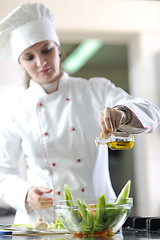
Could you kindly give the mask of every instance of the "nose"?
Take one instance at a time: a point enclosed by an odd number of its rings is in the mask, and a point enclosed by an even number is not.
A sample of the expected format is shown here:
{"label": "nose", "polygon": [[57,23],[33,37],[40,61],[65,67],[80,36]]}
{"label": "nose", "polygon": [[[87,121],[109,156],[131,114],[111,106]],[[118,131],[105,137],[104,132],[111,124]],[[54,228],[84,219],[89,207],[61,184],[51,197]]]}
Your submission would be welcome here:
{"label": "nose", "polygon": [[44,67],[45,66],[47,62],[44,58],[44,57],[38,55],[36,58],[36,66],[39,67]]}

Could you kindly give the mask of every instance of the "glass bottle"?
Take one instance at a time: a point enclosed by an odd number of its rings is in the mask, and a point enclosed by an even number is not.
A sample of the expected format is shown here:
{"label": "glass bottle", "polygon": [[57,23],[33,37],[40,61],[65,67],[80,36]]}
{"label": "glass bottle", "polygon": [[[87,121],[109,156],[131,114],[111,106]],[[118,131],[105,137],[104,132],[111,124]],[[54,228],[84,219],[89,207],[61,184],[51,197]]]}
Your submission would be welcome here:
{"label": "glass bottle", "polygon": [[134,144],[134,137],[131,133],[123,132],[116,132],[114,133],[107,138],[104,138],[98,137],[95,139],[95,143],[97,147],[100,145],[106,145],[104,144],[108,145],[109,148],[113,150],[119,150],[132,149]]}

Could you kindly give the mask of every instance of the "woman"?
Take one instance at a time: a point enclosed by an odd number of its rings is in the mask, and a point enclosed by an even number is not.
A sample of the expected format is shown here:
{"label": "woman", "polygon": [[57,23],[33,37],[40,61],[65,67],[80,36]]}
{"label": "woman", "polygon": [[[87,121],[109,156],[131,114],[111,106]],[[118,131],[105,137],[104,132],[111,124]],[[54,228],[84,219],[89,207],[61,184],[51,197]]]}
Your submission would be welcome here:
{"label": "woman", "polygon": [[[52,211],[53,201],[63,198],[63,189],[65,182],[69,185],[75,198],[97,198],[104,193],[109,197],[116,197],[112,187],[109,174],[107,157],[108,155],[106,147],[101,147],[97,149],[94,142],[96,136],[100,134],[106,137],[119,129],[133,133],[152,132],[160,123],[160,109],[146,100],[135,98],[125,92],[121,89],[114,86],[109,80],[102,78],[93,78],[88,81],[84,79],[71,77],[60,69],[60,57],[61,53],[60,44],[55,29],[54,19],[52,13],[42,4],[36,3],[34,4],[24,4],[16,9],[0,23],[0,40],[1,56],[14,57],[30,77],[29,87],[21,94],[17,97],[8,111],[8,115],[4,117],[3,126],[1,123],[0,136],[0,165],[1,169],[0,176],[0,196],[17,211],[15,219],[15,223],[32,223],[38,217],[44,217],[47,222],[53,221],[53,215]],[[26,171],[27,179],[20,179],[18,171],[18,159],[23,150],[27,168]]]}

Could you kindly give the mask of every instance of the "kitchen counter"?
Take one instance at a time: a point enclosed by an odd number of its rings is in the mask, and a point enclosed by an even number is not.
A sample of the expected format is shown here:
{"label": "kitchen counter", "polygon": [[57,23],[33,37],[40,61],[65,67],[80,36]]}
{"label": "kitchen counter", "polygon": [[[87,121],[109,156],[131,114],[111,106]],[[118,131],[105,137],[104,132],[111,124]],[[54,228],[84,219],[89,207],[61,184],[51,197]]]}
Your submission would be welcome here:
{"label": "kitchen counter", "polygon": [[2,239],[11,240],[65,240],[69,239],[82,240],[100,240],[104,239],[109,240],[141,240],[160,239],[160,218],[156,217],[129,217],[123,226],[122,230],[117,234],[115,234],[112,238],[98,237],[89,237],[79,238],[75,237],[71,234],[67,233],[55,233],[51,235],[47,234],[48,235],[38,235],[32,233],[32,235],[17,235],[13,234],[13,235],[4,236],[0,235],[0,240]]}
{"label": "kitchen counter", "polygon": [[[116,235],[110,239],[109,240],[138,240],[156,239],[160,239],[160,232],[153,231],[153,232],[148,231],[144,230],[137,230],[125,228],[122,231],[122,233]],[[21,236],[13,236],[15,235],[9,236],[0,236],[0,240],[2,239],[11,240],[65,240],[69,239],[84,240],[100,240],[105,239],[107,240],[107,238],[101,237],[97,238],[91,237],[93,238],[74,238],[73,235],[69,234],[57,234],[53,235],[39,235]]]}

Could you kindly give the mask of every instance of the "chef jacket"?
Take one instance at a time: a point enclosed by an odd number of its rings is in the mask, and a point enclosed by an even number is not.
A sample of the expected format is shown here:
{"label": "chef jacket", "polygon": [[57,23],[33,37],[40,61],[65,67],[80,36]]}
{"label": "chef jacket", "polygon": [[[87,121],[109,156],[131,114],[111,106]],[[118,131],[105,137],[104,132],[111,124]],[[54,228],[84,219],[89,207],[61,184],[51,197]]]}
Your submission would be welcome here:
{"label": "chef jacket", "polygon": [[[68,184],[70,188],[74,198],[87,199],[98,198],[101,194],[106,194],[107,198],[115,197],[110,178],[108,166],[108,151],[107,146],[101,146],[97,149],[95,145],[95,138],[100,135],[101,130],[99,124],[99,111],[107,107],[125,106],[130,109],[132,115],[132,119],[130,123],[125,125],[121,125],[121,129],[132,133],[151,132],[157,127],[160,122],[160,111],[158,107],[145,100],[133,97],[104,78],[92,78],[89,80],[72,77],[64,72],[59,81],[58,90],[49,94],[37,83],[31,80],[30,87],[12,101],[11,106],[0,127],[0,197],[16,210],[15,223],[31,223],[39,217],[44,217],[46,221],[52,222],[54,217],[54,212],[51,208],[43,210],[35,210],[27,211],[25,205],[25,199],[28,189],[32,186],[41,186],[53,188],[53,193],[47,195],[53,197],[56,202],[64,197],[63,192],[64,184]],[[19,157],[23,150],[26,167],[26,179],[22,179],[19,175]],[[141,128],[136,127],[140,122]]]}

